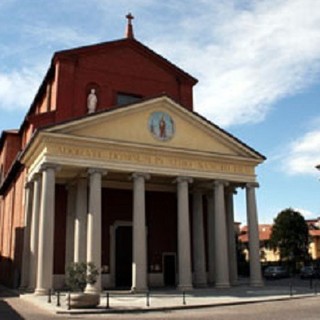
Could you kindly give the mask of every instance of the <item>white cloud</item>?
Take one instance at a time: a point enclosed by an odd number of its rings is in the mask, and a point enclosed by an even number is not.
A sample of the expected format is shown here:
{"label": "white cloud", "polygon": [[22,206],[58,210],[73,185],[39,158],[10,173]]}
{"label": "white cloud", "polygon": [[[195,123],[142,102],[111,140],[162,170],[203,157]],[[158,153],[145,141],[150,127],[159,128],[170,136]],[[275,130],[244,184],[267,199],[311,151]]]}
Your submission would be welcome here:
{"label": "white cloud", "polygon": [[192,17],[184,18],[176,32],[167,37],[163,36],[153,41],[153,45],[159,50],[199,78],[200,82],[197,86],[196,93],[196,109],[214,121],[225,126],[245,123],[262,121],[270,110],[271,105],[286,96],[295,94],[312,82],[320,70],[320,1],[308,0],[294,0],[254,1],[249,8],[235,7],[236,1],[229,0],[218,5],[214,2],[202,1],[202,7]]}
{"label": "white cloud", "polygon": [[[101,41],[103,31],[113,34],[115,17],[119,20],[129,10],[133,9],[136,36],[143,35],[142,41],[147,43],[150,47],[197,77],[200,81],[195,90],[195,109],[217,123],[224,126],[262,121],[270,110],[272,104],[287,96],[292,95],[310,84],[319,73],[320,69],[320,1],[308,0],[276,0],[270,1],[258,0],[252,1],[240,0],[199,0],[196,7],[193,1],[167,1],[160,3],[154,0],[144,0],[132,6],[132,1],[122,0],[114,4],[100,0],[89,4],[83,1],[76,7],[64,8],[66,12],[72,12],[70,20],[54,24],[41,19],[23,26],[25,36],[34,47],[27,51],[28,59],[32,60],[32,49],[36,57],[41,59],[56,50]],[[16,71],[6,71],[6,74],[0,73],[1,83],[5,86],[0,89],[0,97],[4,98],[4,92],[12,92],[9,88],[15,81],[21,89],[19,96],[24,97],[35,91],[31,86],[38,77]],[[72,20],[77,14],[76,10],[81,9],[82,13],[90,8],[98,9],[95,18],[101,21],[97,30],[86,28],[86,21],[93,16],[80,15],[84,20],[79,24]],[[10,94],[5,100],[12,101],[14,96]],[[39,87],[40,79],[34,87]],[[125,20],[118,24],[124,26]],[[26,99],[18,98],[15,102]]]}
{"label": "white cloud", "polygon": [[307,132],[298,139],[291,144],[288,151],[282,156],[282,162],[284,171],[292,175],[302,174],[306,174],[319,175],[319,171],[315,170],[315,166],[320,164],[320,129],[315,129]]}
{"label": "white cloud", "polygon": [[300,213],[302,214],[300,215],[303,215],[306,220],[315,218],[316,216],[317,218],[317,215],[311,211],[310,211],[306,209],[298,208],[294,208],[294,210]]}
{"label": "white cloud", "polygon": [[37,69],[24,69],[17,71],[13,71],[10,73],[0,73],[0,109],[8,110],[17,109],[27,109],[30,105],[38,87],[40,86],[42,74]]}
{"label": "white cloud", "polygon": [[58,46],[62,50],[71,48],[75,46],[82,45],[86,45],[98,42],[99,38],[94,34],[84,33],[74,27],[62,26],[55,26],[53,29],[52,26],[46,25],[43,23],[38,23],[33,25],[29,25],[24,28],[24,32],[26,33],[28,37],[37,41],[37,45],[46,44]]}
{"label": "white cloud", "polygon": [[[265,223],[268,224],[272,224],[274,223],[274,219],[279,215],[279,213],[288,208],[291,208],[289,207],[284,207],[280,208],[279,207],[275,208],[271,208],[268,210],[269,214],[268,216],[262,216],[262,219],[260,216],[259,223],[261,224]],[[307,209],[300,208],[294,207],[293,210],[298,212],[306,219],[312,219],[318,216],[316,213],[311,211]]]}

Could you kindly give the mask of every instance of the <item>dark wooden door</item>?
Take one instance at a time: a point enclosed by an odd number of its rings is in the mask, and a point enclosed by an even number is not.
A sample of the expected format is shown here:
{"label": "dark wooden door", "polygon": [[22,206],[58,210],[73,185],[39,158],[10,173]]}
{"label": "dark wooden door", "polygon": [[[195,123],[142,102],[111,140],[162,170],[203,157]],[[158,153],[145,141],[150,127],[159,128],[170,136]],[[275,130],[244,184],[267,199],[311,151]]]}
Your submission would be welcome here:
{"label": "dark wooden door", "polygon": [[130,288],[132,284],[132,226],[121,226],[116,228],[116,286],[120,288]]}
{"label": "dark wooden door", "polygon": [[176,258],[174,254],[165,254],[164,257],[164,281],[165,286],[175,286],[176,284]]}

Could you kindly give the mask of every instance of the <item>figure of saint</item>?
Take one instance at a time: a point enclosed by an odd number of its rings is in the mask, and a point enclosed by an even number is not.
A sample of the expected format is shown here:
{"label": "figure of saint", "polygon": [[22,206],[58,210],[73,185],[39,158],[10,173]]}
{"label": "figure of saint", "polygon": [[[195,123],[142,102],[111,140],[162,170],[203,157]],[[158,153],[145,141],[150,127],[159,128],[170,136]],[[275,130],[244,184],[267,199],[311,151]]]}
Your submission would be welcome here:
{"label": "figure of saint", "polygon": [[166,137],[166,123],[164,119],[164,118],[163,114],[159,122],[159,137],[163,139],[167,138]]}
{"label": "figure of saint", "polygon": [[98,99],[96,94],[95,89],[91,89],[91,90],[87,98],[87,106],[88,112],[89,114],[95,112],[96,110]]}

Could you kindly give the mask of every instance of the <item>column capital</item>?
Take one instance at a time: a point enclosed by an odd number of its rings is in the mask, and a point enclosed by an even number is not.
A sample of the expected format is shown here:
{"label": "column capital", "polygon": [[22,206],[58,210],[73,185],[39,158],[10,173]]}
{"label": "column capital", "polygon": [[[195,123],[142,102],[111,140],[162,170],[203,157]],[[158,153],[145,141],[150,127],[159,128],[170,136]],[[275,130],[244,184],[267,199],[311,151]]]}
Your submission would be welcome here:
{"label": "column capital", "polygon": [[213,182],[213,186],[217,186],[222,185],[225,187],[229,186],[229,182],[224,180],[214,180]]}
{"label": "column capital", "polygon": [[76,187],[76,182],[77,181],[73,180],[71,181],[67,183],[66,182],[65,189],[68,191],[73,188]]}
{"label": "column capital", "polygon": [[202,194],[206,194],[206,190],[204,188],[198,187],[193,186],[192,191],[191,189],[192,194],[200,194],[198,193]]}
{"label": "column capital", "polygon": [[246,183],[245,186],[247,188],[259,188],[259,183],[257,182],[248,182],[250,183]]}
{"label": "column capital", "polygon": [[45,171],[49,169],[53,169],[55,171],[59,171],[61,168],[61,166],[57,164],[51,163],[42,163],[40,167],[39,173],[43,173],[41,172]]}
{"label": "column capital", "polygon": [[149,180],[151,178],[150,174],[141,172],[136,172],[132,173],[132,174],[130,178],[135,179],[141,177],[145,179],[143,180]]}
{"label": "column capital", "polygon": [[33,186],[33,181],[29,181],[31,180],[27,181],[26,181],[24,185],[24,187],[27,191],[28,188],[30,190]]}
{"label": "column capital", "polygon": [[35,181],[40,179],[41,177],[42,172],[40,171],[41,172],[36,172],[31,175],[28,179],[27,184],[28,182],[32,183],[35,182]]}
{"label": "column capital", "polygon": [[207,199],[208,200],[212,200],[214,198],[214,194],[213,191],[207,191],[205,194],[205,195]]}
{"label": "column capital", "polygon": [[104,169],[100,168],[88,168],[87,171],[88,175],[95,174],[95,173],[99,173],[103,176],[107,175],[108,171]]}
{"label": "column capital", "polygon": [[226,188],[227,193],[232,194],[237,194],[237,191],[235,186],[231,185],[229,185],[227,189]]}
{"label": "column capital", "polygon": [[189,183],[193,183],[193,178],[184,176],[180,176],[178,177],[173,181],[176,183],[187,182],[189,185]]}

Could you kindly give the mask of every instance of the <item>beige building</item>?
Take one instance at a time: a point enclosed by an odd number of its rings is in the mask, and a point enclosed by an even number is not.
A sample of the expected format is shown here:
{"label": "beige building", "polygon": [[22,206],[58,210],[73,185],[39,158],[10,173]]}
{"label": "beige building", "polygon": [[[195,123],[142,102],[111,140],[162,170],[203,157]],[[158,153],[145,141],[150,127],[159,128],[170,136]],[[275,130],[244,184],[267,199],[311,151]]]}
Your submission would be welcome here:
{"label": "beige building", "polygon": [[[260,253],[260,258],[261,262],[275,262],[280,261],[280,255],[278,251],[273,250],[268,247],[268,243],[270,239],[272,231],[272,224],[262,224],[258,226],[259,231]],[[320,259],[320,224],[319,219],[313,219],[305,220],[309,228],[309,234],[310,238],[309,251],[310,257],[314,260]],[[238,240],[245,245],[249,244],[248,243],[248,230],[247,226],[240,228]],[[247,260],[249,259],[248,255],[248,251],[245,247],[244,251]]]}

